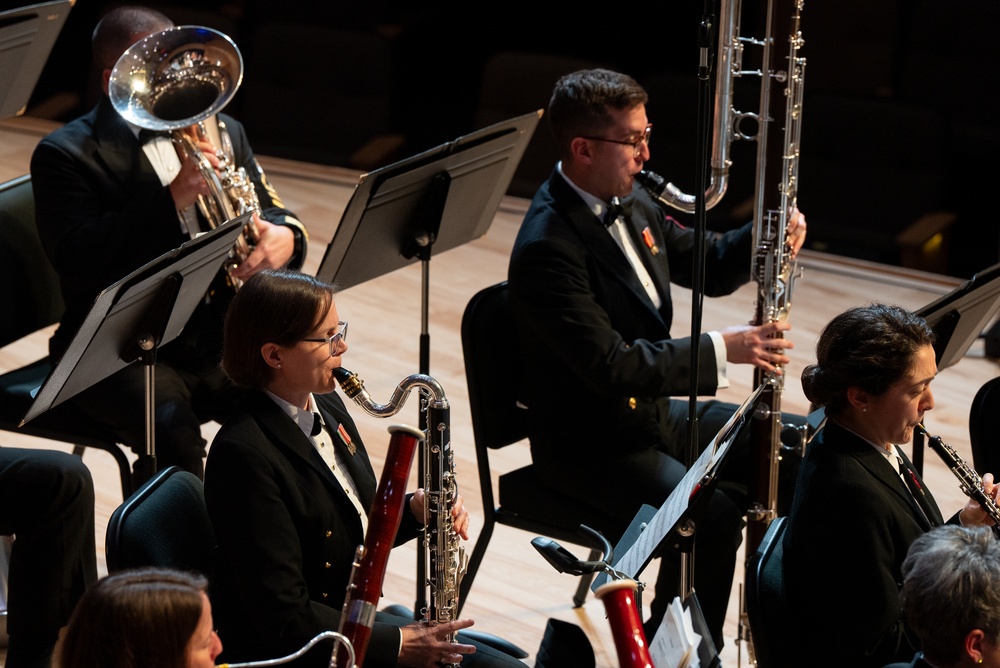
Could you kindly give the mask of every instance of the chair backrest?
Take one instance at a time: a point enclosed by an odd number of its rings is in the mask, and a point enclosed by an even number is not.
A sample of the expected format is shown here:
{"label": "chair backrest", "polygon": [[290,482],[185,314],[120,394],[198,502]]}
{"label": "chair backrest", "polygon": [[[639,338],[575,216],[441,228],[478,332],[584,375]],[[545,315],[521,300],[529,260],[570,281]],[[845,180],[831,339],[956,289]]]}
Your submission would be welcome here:
{"label": "chair backrest", "polygon": [[193,474],[174,466],[159,472],[117,508],[110,517],[106,537],[107,564],[109,572],[144,566],[153,566],[200,572],[207,575],[211,572],[211,554],[215,544],[214,535],[206,507],[202,481]]}
{"label": "chair backrest", "polygon": [[759,668],[774,668],[790,665],[780,655],[782,634],[788,633],[788,624],[784,622],[787,606],[784,585],[783,559],[784,537],[788,517],[778,517],[771,522],[757,550],[748,563],[746,574],[746,604],[752,639]]}
{"label": "chair backrest", "polygon": [[516,394],[518,374],[514,365],[519,356],[517,342],[513,335],[507,285],[505,281],[484,289],[472,297],[464,312],[461,333],[474,436],[478,451],[480,446],[496,449],[515,443],[527,437],[526,412],[518,407]]}
{"label": "chair backrest", "polygon": [[981,473],[993,472],[995,476],[1000,469],[1000,449],[995,446],[995,418],[1000,412],[1000,376],[986,382],[978,391],[971,403],[969,421],[970,442],[975,469]]}
{"label": "chair backrest", "polygon": [[14,288],[0,291],[0,347],[58,321],[64,309],[58,277],[44,253],[35,224],[35,210],[30,176],[24,175],[0,185],[0,284]]}

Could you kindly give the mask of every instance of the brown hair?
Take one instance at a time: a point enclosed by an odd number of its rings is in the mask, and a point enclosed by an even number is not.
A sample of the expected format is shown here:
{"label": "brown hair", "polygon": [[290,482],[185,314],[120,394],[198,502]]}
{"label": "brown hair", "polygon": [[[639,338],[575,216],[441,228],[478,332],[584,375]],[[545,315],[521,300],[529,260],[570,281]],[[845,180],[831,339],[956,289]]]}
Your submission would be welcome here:
{"label": "brown hair", "polygon": [[314,277],[298,272],[283,270],[265,270],[251,277],[239,290],[229,306],[225,320],[222,365],[224,371],[235,384],[245,387],[263,389],[269,384],[272,370],[261,355],[261,347],[268,342],[287,347],[307,337],[321,324],[333,301],[334,287]]}
{"label": "brown hair", "polygon": [[203,595],[208,581],[201,575],[157,568],[147,568],[116,573],[101,580],[87,590],[76,607],[60,645],[58,664],[61,668],[183,668],[187,663],[187,650],[203,611]]}
{"label": "brown hair", "polygon": [[647,92],[630,76],[605,69],[581,70],[565,75],[557,81],[549,103],[547,117],[561,153],[565,158],[570,152],[570,144],[575,137],[588,135],[595,136],[600,134],[613,122],[608,111],[632,109],[648,101]]}
{"label": "brown hair", "polygon": [[923,318],[897,306],[874,304],[868,306],[852,308],[837,316],[824,328],[817,344],[817,363],[806,367],[802,373],[801,381],[805,396],[817,406],[825,406],[827,415],[835,415],[847,408],[847,389],[857,387],[874,396],[881,395],[910,370],[920,348],[934,343],[934,333]]}

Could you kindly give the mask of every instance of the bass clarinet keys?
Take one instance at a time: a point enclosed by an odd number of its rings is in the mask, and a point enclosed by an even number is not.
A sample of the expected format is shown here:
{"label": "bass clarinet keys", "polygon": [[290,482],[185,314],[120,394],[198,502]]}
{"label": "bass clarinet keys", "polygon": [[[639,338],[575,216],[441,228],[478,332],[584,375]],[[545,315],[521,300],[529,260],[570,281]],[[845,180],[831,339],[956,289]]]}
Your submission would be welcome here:
{"label": "bass clarinet keys", "polygon": [[[431,625],[457,620],[458,616],[460,583],[465,574],[468,561],[464,548],[454,530],[452,513],[458,494],[450,436],[450,405],[440,384],[433,378],[424,374],[414,374],[403,379],[397,386],[387,404],[376,404],[357,375],[340,366],[333,372],[344,393],[369,414],[378,417],[389,417],[398,412],[412,389],[418,388],[423,392],[421,409],[426,415],[427,432],[424,436],[423,448],[425,508],[425,545],[431,570],[428,579],[431,595],[427,610],[423,611],[425,619]],[[448,640],[455,642],[455,633]]]}

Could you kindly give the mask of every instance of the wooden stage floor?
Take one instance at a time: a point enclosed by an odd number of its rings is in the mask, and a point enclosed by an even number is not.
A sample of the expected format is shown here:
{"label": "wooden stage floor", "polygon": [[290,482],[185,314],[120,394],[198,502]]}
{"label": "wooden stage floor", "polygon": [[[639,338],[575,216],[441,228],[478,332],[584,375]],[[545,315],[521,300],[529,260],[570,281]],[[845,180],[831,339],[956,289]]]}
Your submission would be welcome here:
{"label": "wooden stage floor", "polygon": [[[429,328],[431,344],[430,374],[440,382],[451,402],[452,436],[461,490],[474,522],[469,550],[478,536],[482,508],[460,342],[460,323],[464,306],[478,290],[505,279],[508,254],[528,202],[505,197],[485,237],[434,257],[430,263]],[[553,570],[529,545],[533,535],[501,526],[497,528],[462,615],[474,618],[478,629],[504,637],[529,651],[531,666],[548,618],[562,619],[582,626],[593,644],[599,667],[613,667],[617,662],[602,605],[591,596],[582,608],[574,609],[571,600],[576,580]],[[956,279],[803,252],[804,275],[797,283],[789,339],[795,343],[783,400],[784,411],[803,414],[809,409],[797,381],[803,367],[813,361],[815,340],[824,323],[849,306],[880,300],[916,309],[959,284]],[[401,379],[418,371],[418,340],[421,328],[421,268],[413,265],[342,292],[337,299],[342,318],[351,322],[350,348],[344,365],[360,374],[375,401],[384,402]],[[261,157],[261,162],[286,203],[307,224],[311,235],[305,272],[315,273],[359,176],[355,172]],[[927,427],[950,443],[971,463],[968,441],[968,407],[978,387],[998,373],[996,362],[985,358],[978,342],[961,362],[941,373],[934,385],[936,408],[928,417]],[[27,117],[0,121],[0,182],[27,173],[31,149],[53,125]],[[100,570],[104,573],[104,536],[108,516],[122,500],[114,460],[105,452],[86,451],[84,459],[92,471],[97,489],[95,540]],[[411,545],[394,550],[384,589],[384,604],[413,605],[416,551]],[[748,321],[753,315],[753,288],[748,285],[730,297],[705,301],[704,327],[709,329]],[[377,471],[381,468],[388,442],[387,426],[391,422],[417,422],[416,399],[412,399],[400,414],[388,421],[371,418],[359,409],[353,410]],[[955,478],[937,458],[928,454],[925,469],[927,480],[946,516],[964,503]],[[46,353],[48,330],[0,349],[0,372],[28,363]],[[732,595],[723,659],[726,668],[746,663],[746,655],[739,661],[735,641],[739,586],[743,579],[738,572]],[[494,453],[493,479],[530,461],[526,443]],[[720,398],[739,403],[750,391],[753,372],[747,367],[732,371],[733,387],[720,394]],[[676,334],[689,330],[690,296],[686,290],[674,288]],[[0,432],[0,446],[69,449],[63,445]],[[210,423],[203,430],[209,442],[218,426]],[[655,577],[655,564],[645,574]]]}

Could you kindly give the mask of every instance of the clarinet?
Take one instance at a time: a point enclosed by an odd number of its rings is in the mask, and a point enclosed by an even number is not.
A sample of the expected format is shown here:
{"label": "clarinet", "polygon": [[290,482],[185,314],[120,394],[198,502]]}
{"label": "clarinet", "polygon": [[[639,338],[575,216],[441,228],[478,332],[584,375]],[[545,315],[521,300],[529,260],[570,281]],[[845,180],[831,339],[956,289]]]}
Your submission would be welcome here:
{"label": "clarinet", "polygon": [[982,485],[982,479],[974,469],[961,459],[954,448],[946,443],[938,436],[931,436],[922,424],[918,424],[916,429],[928,439],[928,443],[931,448],[946,464],[959,481],[960,488],[966,495],[976,501],[989,518],[994,522],[991,528],[995,536],[1000,540],[1000,509],[995,500],[986,493]]}

